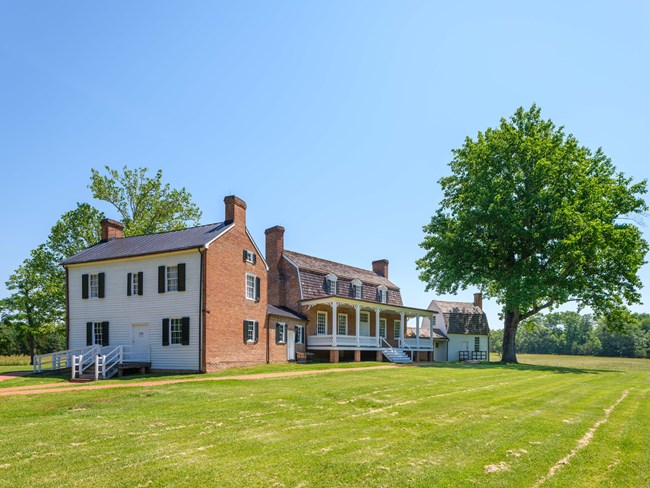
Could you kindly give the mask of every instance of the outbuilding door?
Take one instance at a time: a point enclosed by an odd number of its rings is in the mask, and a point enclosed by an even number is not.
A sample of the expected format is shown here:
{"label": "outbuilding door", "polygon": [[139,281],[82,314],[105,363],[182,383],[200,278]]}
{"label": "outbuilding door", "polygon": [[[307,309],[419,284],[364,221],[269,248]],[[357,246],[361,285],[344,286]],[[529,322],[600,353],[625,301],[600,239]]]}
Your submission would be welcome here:
{"label": "outbuilding door", "polygon": [[149,361],[149,324],[132,324],[131,337],[132,338],[131,343],[131,359],[135,361]]}
{"label": "outbuilding door", "polygon": [[296,360],[296,352],[295,331],[293,330],[287,330],[287,359],[291,361]]}

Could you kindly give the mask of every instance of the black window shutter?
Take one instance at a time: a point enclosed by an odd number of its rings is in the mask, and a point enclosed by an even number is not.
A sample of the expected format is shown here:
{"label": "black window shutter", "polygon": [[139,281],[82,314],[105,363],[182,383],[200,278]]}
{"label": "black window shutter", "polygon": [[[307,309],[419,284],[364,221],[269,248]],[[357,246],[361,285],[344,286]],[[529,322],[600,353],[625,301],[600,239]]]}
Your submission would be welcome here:
{"label": "black window shutter", "polygon": [[82,277],[82,299],[88,299],[89,297],[89,275],[87,274],[83,274]]}
{"label": "black window shutter", "polygon": [[143,272],[139,272],[138,275],[138,295],[143,295]]}
{"label": "black window shutter", "polygon": [[158,267],[158,293],[165,293],[166,289],[165,274],[165,266],[164,265]]}
{"label": "black window shutter", "polygon": [[257,343],[258,341],[258,323],[256,320],[254,323],[254,342]]}
{"label": "black window shutter", "polygon": [[101,325],[102,329],[102,346],[108,346],[109,344],[109,323],[108,321],[104,321]]}
{"label": "black window shutter", "polygon": [[169,346],[169,320],[170,319],[166,318],[162,320],[162,345],[165,346]]}
{"label": "black window shutter", "polygon": [[252,253],[252,264],[256,264],[256,254],[254,253]]}
{"label": "black window shutter", "polygon": [[86,325],[86,345],[88,346],[92,346],[93,344],[93,323],[91,322],[87,322]]}
{"label": "black window shutter", "polygon": [[261,278],[257,277],[255,279],[255,301],[259,301],[260,299],[260,279]]}
{"label": "black window shutter", "polygon": [[190,343],[190,318],[188,317],[183,317],[182,320],[182,334],[181,341],[182,345],[189,345]]}
{"label": "black window shutter", "polygon": [[132,273],[128,273],[127,276],[127,296],[131,296],[132,294]]}
{"label": "black window shutter", "polygon": [[178,291],[185,291],[186,289],[186,267],[185,263],[179,263],[178,266]]}
{"label": "black window shutter", "polygon": [[243,261],[246,262],[247,260],[247,256],[248,252],[245,248],[243,251]]}
{"label": "black window shutter", "polygon": [[100,298],[104,298],[105,296],[105,273],[101,272],[103,273],[98,273],[98,297]]}
{"label": "black window shutter", "polygon": [[245,320],[243,322],[243,341],[245,344],[249,341],[247,339],[248,333],[248,322],[249,321]]}

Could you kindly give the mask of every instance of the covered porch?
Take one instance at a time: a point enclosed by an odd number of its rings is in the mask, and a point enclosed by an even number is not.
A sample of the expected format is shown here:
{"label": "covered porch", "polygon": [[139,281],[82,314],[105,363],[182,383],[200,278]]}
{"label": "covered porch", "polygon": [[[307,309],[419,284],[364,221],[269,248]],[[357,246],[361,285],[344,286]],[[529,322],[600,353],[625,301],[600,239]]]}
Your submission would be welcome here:
{"label": "covered porch", "polygon": [[[436,341],[447,341],[436,336],[433,331],[433,320],[429,320],[429,333],[426,337],[420,333],[424,317],[432,318],[436,313],[429,310],[341,297],[323,297],[304,301],[302,303],[308,310],[310,325],[307,340],[307,349],[311,351],[355,351],[354,360],[359,361],[361,357],[361,351],[374,351],[377,360],[381,360],[383,352],[388,349],[401,350],[413,360],[417,360],[424,356],[429,360],[433,360],[433,353]],[[406,337],[407,320],[415,320],[416,337]],[[337,362],[339,355],[330,353],[330,361]]]}

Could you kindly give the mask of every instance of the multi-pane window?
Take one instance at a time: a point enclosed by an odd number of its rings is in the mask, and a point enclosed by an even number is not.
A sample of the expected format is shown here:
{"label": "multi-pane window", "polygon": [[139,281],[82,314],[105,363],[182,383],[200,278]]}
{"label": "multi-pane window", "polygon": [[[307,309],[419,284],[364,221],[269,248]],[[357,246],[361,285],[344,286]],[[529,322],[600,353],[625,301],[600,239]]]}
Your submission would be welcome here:
{"label": "multi-pane window", "polygon": [[285,343],[286,341],[286,324],[282,323],[277,323],[276,326],[276,342],[279,343]]}
{"label": "multi-pane window", "polygon": [[167,266],[166,271],[167,287],[167,291],[170,292],[178,291],[178,266],[174,265],[175,266]]}
{"label": "multi-pane window", "polygon": [[346,314],[339,314],[338,317],[338,323],[337,334],[340,335],[347,335],[348,333],[348,315]]}
{"label": "multi-pane window", "polygon": [[251,300],[255,300],[256,298],[256,276],[251,274],[246,274],[246,298]]}
{"label": "multi-pane window", "polygon": [[379,291],[379,301],[382,303],[387,303],[387,289],[384,287],[380,287],[378,291]]}
{"label": "multi-pane window", "polygon": [[132,295],[139,295],[139,273],[136,272],[131,274],[131,279],[132,281],[131,286],[131,290]]}
{"label": "multi-pane window", "polygon": [[362,297],[362,285],[358,284],[360,285],[354,285],[354,294],[356,299],[361,299]]}
{"label": "multi-pane window", "polygon": [[103,335],[102,322],[94,322],[93,325],[93,344],[98,345],[102,345],[103,337]]}
{"label": "multi-pane window", "polygon": [[302,326],[296,325],[295,328],[295,339],[297,344],[304,344],[304,327]]}
{"label": "multi-pane window", "polygon": [[257,322],[249,320],[245,320],[245,340],[248,342],[256,342],[257,338]]}
{"label": "multi-pane window", "polygon": [[474,340],[474,351],[479,351],[480,349],[480,339],[479,337],[475,337]]}
{"label": "multi-pane window", "polygon": [[256,256],[253,252],[246,250],[243,251],[244,260],[249,263],[254,264],[256,264]]}
{"label": "multi-pane window", "polygon": [[99,295],[99,279],[98,274],[90,274],[89,279],[90,297],[93,298],[97,298]]}
{"label": "multi-pane window", "polygon": [[401,320],[394,320],[394,338],[396,339],[400,338],[401,322]]}
{"label": "multi-pane window", "polygon": [[379,329],[379,336],[383,338],[385,338],[387,337],[386,330],[387,326],[387,322],[385,318],[380,318]]}
{"label": "multi-pane window", "polygon": [[170,332],[171,344],[182,344],[182,318],[171,318],[170,321]]}
{"label": "multi-pane window", "polygon": [[436,324],[436,315],[433,315],[431,321],[431,323],[434,327]]}
{"label": "multi-pane window", "polygon": [[317,335],[323,335],[327,334],[327,313],[325,312],[321,311],[317,312],[317,319],[316,323],[317,327]]}
{"label": "multi-pane window", "polygon": [[328,293],[334,295],[336,294],[337,290],[337,280],[333,279],[329,279],[327,280],[328,286]]}

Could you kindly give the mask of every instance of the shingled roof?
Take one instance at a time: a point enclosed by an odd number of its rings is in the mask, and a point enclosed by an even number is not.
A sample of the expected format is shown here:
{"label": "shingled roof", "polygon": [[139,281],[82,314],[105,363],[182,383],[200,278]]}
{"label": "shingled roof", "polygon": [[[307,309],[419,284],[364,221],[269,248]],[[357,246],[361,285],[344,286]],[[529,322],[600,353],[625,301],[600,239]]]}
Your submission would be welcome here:
{"label": "shingled roof", "polygon": [[447,334],[482,335],[486,335],[490,332],[486,315],[481,308],[472,303],[466,302],[452,302],[435,300],[431,302],[439,308],[443,315],[447,326]]}
{"label": "shingled roof", "polygon": [[281,306],[277,306],[269,304],[267,307],[267,313],[270,315],[281,317],[289,318],[300,321],[308,321],[305,317],[287,307]]}
{"label": "shingled roof", "polygon": [[63,265],[75,264],[131,257],[197,248],[204,246],[221,235],[233,225],[221,222],[180,230],[121,238],[99,243],[63,261]]}
{"label": "shingled roof", "polygon": [[354,279],[359,279],[362,283],[362,299],[371,302],[377,301],[377,288],[383,284],[388,290],[388,304],[399,306],[403,306],[400,289],[386,278],[377,274],[373,271],[355,267],[291,251],[284,250],[283,255],[300,268],[300,275],[303,294],[303,299],[307,300],[328,296],[325,286],[325,276],[331,273],[337,276],[338,282],[338,292],[336,296],[353,297],[351,285]]}

